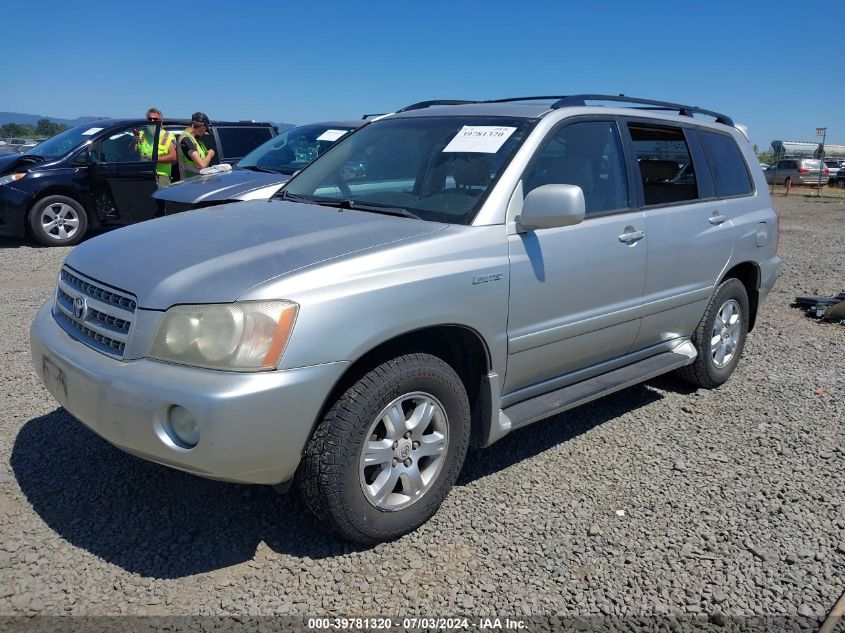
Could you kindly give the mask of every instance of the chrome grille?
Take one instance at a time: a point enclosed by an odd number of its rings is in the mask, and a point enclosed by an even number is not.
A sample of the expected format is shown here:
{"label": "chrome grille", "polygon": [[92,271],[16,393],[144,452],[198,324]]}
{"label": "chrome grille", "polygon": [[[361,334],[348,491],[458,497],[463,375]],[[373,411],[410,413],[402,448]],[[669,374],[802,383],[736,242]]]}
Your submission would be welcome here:
{"label": "chrome grille", "polygon": [[[69,333],[80,341],[101,352],[117,358],[123,358],[137,303],[136,299],[128,293],[114,289],[65,267],[60,274],[53,312],[58,323]],[[74,302],[78,299],[84,300],[84,305],[79,309],[75,309]]]}
{"label": "chrome grille", "polygon": [[109,290],[74,273],[65,268],[61,272],[61,280],[87,295],[102,301],[125,309],[134,312],[136,305],[136,301],[129,296],[113,291]]}

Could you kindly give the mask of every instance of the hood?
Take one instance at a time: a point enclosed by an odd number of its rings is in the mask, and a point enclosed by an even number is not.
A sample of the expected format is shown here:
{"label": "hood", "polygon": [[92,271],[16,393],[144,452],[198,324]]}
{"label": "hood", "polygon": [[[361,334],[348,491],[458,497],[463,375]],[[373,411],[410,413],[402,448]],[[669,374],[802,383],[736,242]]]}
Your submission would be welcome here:
{"label": "hood", "polygon": [[47,159],[43,157],[30,155],[22,153],[14,153],[0,152],[0,175],[15,171],[26,171],[36,166],[39,168],[55,163],[57,159],[53,158]]}
{"label": "hood", "polygon": [[274,200],[270,201],[247,201],[176,214],[122,228],[86,241],[73,249],[65,263],[84,275],[135,295],[141,308],[163,310],[177,303],[207,303],[232,302],[253,286],[288,273],[354,252],[442,230],[447,225],[360,211],[339,210],[315,205]]}
{"label": "hood", "polygon": [[0,174],[13,170],[19,161],[24,155],[20,153],[0,152]]}
{"label": "hood", "polygon": [[285,174],[260,172],[244,169],[234,169],[229,172],[193,178],[175,183],[156,192],[153,197],[157,199],[182,203],[197,204],[206,202],[232,200],[238,199],[242,195],[251,191],[276,184],[280,185],[289,180],[291,176]]}

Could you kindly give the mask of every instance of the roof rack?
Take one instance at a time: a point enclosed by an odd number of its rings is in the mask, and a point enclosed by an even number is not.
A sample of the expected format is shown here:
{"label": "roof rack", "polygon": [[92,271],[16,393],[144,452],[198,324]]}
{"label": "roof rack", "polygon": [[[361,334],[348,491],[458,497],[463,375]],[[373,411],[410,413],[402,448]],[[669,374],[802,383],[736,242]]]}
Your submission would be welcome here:
{"label": "roof rack", "polygon": [[545,100],[558,100],[566,98],[566,96],[558,95],[553,95],[551,96],[534,96],[520,97],[496,99],[483,101],[486,103],[505,103],[522,101]]}
{"label": "roof rack", "polygon": [[473,100],[432,100],[428,101],[424,101],[412,104],[396,111],[397,113],[427,108],[432,106],[443,105],[458,105],[482,103],[481,101]]}
{"label": "roof rack", "polygon": [[697,107],[668,102],[629,97],[622,95],[580,94],[563,97],[551,105],[552,109],[576,106],[584,106],[586,101],[606,101],[645,105],[654,107],[649,109],[653,109],[677,111],[682,116],[693,117],[693,112],[714,117],[717,123],[733,126],[733,120],[727,115]]}
{"label": "roof rack", "polygon": [[578,94],[565,96],[532,96],[485,100],[434,100],[418,102],[400,109],[397,113],[417,110],[439,105],[455,105],[489,103],[506,103],[524,101],[547,100],[556,100],[550,107],[556,109],[566,107],[585,106],[587,101],[605,101],[636,104],[642,109],[678,112],[679,115],[692,118],[694,113],[704,114],[715,118],[716,122],[730,126],[734,126],[734,122],[729,116],[713,111],[693,106],[647,99],[628,97],[623,94],[615,95],[591,94]]}

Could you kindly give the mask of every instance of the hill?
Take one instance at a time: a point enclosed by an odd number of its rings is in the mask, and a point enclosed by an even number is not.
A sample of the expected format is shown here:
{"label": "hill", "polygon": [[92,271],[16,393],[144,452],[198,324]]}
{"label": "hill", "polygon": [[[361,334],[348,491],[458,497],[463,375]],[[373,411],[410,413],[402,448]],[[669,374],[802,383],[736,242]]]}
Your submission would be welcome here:
{"label": "hill", "polygon": [[[35,126],[40,119],[47,119],[52,122],[66,125],[72,127],[88,123],[97,120],[111,118],[107,116],[84,116],[73,119],[60,118],[56,117],[23,113],[5,112],[0,112],[0,126],[13,123]],[[280,123],[274,123],[278,128],[280,132],[290,128],[294,127],[294,124],[278,122]]]}
{"label": "hill", "polygon": [[22,113],[6,112],[0,112],[0,125],[15,123],[35,126],[40,119],[47,119],[55,123],[71,126],[70,127],[109,117],[101,116],[86,116],[69,119],[40,115]]}

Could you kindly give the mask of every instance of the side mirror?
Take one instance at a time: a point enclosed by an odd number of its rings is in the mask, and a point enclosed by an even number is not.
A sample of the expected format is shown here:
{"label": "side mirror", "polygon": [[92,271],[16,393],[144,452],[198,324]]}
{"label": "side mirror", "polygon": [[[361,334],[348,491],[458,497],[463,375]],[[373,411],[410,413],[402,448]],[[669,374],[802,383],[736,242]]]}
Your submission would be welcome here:
{"label": "side mirror", "polygon": [[585,219],[585,202],[583,192],[579,186],[564,184],[547,184],[534,189],[525,197],[520,215],[516,219],[517,227],[520,232],[531,230],[561,227],[579,224]]}
{"label": "side mirror", "polygon": [[71,164],[78,166],[82,166],[91,165],[97,162],[97,154],[95,148],[89,147],[78,152],[72,159]]}

